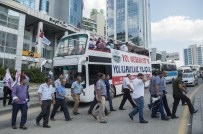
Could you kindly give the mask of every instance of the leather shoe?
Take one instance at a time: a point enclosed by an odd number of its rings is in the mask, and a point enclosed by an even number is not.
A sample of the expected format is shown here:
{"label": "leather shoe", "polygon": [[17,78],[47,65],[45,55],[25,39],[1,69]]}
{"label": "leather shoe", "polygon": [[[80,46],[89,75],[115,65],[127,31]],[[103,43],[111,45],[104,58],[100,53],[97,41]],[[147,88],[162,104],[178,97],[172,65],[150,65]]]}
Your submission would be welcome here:
{"label": "leather shoe", "polygon": [[54,118],[50,118],[50,120],[55,121],[55,119]]}
{"label": "leather shoe", "polygon": [[17,127],[16,126],[12,126],[12,129],[17,129]]}
{"label": "leather shoe", "polygon": [[151,118],[158,118],[160,117],[156,115],[152,115]]}
{"label": "leather shoe", "polygon": [[47,125],[43,125],[44,128],[50,128],[52,126]]}
{"label": "leather shoe", "polygon": [[36,125],[39,126],[40,126],[40,121],[39,123],[36,119]]}
{"label": "leather shoe", "polygon": [[108,122],[106,121],[100,121],[100,123],[102,123],[106,124]]}
{"label": "leather shoe", "polygon": [[144,120],[142,121],[139,122],[141,123],[148,123],[148,121]]}
{"label": "leather shoe", "polygon": [[165,121],[168,121],[169,119],[170,118],[166,117],[161,120]]}
{"label": "leather shoe", "polygon": [[73,118],[68,118],[70,119],[66,119],[66,121],[72,121]]}
{"label": "leather shoe", "polygon": [[128,114],[131,120],[133,120],[133,117],[129,114]]}
{"label": "leather shoe", "polygon": [[122,108],[119,108],[119,110],[125,110],[127,109]]}
{"label": "leather shoe", "polygon": [[20,126],[20,129],[27,130],[27,127],[25,126]]}
{"label": "leather shoe", "polygon": [[171,116],[172,119],[176,119],[180,117],[175,116]]}
{"label": "leather shoe", "polygon": [[116,111],[118,110],[112,109],[109,111]]}

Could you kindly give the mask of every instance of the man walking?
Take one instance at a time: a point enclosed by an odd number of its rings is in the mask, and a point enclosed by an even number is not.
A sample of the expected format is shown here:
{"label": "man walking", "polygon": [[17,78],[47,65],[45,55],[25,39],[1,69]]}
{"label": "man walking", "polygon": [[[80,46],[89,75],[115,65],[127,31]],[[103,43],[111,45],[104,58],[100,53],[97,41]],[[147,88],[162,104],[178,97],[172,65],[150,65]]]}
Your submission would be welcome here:
{"label": "man walking", "polygon": [[6,106],[6,101],[8,94],[9,96],[9,100],[8,105],[11,105],[12,99],[12,89],[11,91],[13,81],[12,77],[11,77],[9,69],[7,69],[6,72],[6,74],[3,80],[4,87],[3,90],[4,93],[3,98],[3,106]]}
{"label": "man walking", "polygon": [[171,111],[168,105],[167,98],[166,93],[167,95],[166,85],[166,81],[165,77],[167,77],[167,73],[168,72],[164,71],[162,72],[161,85],[163,92],[163,98],[162,96],[163,101],[163,105],[165,110],[167,114],[167,116],[170,116],[171,118]]}
{"label": "man walking", "polygon": [[152,80],[151,91],[151,97],[154,98],[158,98],[159,96],[159,100],[155,102],[154,107],[152,107],[152,111],[151,116],[152,118],[156,118],[159,116],[156,116],[157,110],[157,106],[159,109],[160,114],[161,112],[161,119],[165,121],[169,120],[169,118],[165,115],[163,107],[163,99],[162,101],[163,93],[163,89],[161,87],[161,73],[163,72],[159,71],[158,71],[155,77],[154,76]]}
{"label": "man walking", "polygon": [[49,77],[46,79],[46,83],[40,85],[39,90],[38,88],[39,103],[41,107],[41,113],[37,116],[36,121],[36,123],[39,127],[40,123],[40,121],[43,117],[43,127],[48,128],[50,128],[50,126],[48,125],[50,113],[50,111],[52,100],[55,105],[54,91],[52,85],[52,78]]}
{"label": "man walking", "polygon": [[195,110],[190,100],[187,96],[183,94],[183,92],[187,93],[188,92],[186,88],[183,86],[182,77],[182,73],[179,73],[177,79],[174,80],[173,85],[173,96],[174,100],[172,114],[171,118],[173,119],[178,118],[176,115],[177,108],[180,100],[182,100],[186,102],[189,108],[190,113],[191,115],[197,112],[199,110]]}
{"label": "man walking", "polygon": [[123,86],[122,84],[123,88],[123,92],[124,92],[123,98],[119,107],[119,110],[125,110],[123,107],[127,99],[128,99],[131,104],[133,107],[134,109],[136,106],[136,105],[132,99],[131,95],[130,94],[130,90],[133,90],[131,86],[130,87],[130,83],[131,75],[129,74],[127,74],[127,77],[123,79]]}
{"label": "man walking", "polygon": [[111,94],[110,91],[110,85],[109,81],[110,77],[107,73],[106,77],[105,81],[104,81],[106,86],[107,94],[107,99],[109,102],[110,111],[116,111],[113,107]]}
{"label": "man walking", "polygon": [[27,120],[27,113],[28,107],[27,103],[28,99],[27,92],[27,85],[25,85],[26,82],[26,78],[25,77],[21,77],[20,80],[20,84],[21,85],[17,84],[13,87],[12,98],[13,96],[13,103],[12,107],[13,105],[12,112],[12,127],[13,129],[17,129],[16,124],[16,120],[19,109],[21,112],[21,117],[20,128],[24,130],[28,129],[27,128],[25,125]]}
{"label": "man walking", "polygon": [[149,122],[145,120],[144,117],[144,82],[147,80],[144,80],[144,75],[141,73],[139,73],[137,77],[137,79],[136,77],[133,81],[133,98],[137,105],[137,106],[130,114],[129,112],[129,116],[133,121],[133,117],[139,112],[139,117],[140,123],[147,123]]}
{"label": "man walking", "polygon": [[81,83],[82,79],[81,76],[77,76],[77,80],[76,81],[72,83],[71,90],[71,96],[73,97],[75,104],[74,102],[73,114],[76,115],[81,114],[79,113],[78,112],[78,108],[80,100],[80,97],[81,91],[85,97],[85,92],[83,91],[83,87]]}
{"label": "man walking", "polygon": [[54,117],[59,107],[62,106],[60,107],[64,110],[63,111],[66,121],[69,121],[73,119],[71,118],[70,117],[69,112],[67,107],[66,104],[67,97],[65,96],[66,94],[65,86],[66,82],[66,79],[62,79],[61,83],[61,87],[60,85],[56,90],[56,102],[55,104],[52,112],[50,118],[52,121],[55,121]]}
{"label": "man walking", "polygon": [[28,101],[30,101],[29,90],[29,82],[30,78],[28,77],[27,72],[26,74],[24,70],[22,70],[21,73],[21,77],[25,77],[26,79],[26,83],[25,84],[27,87]]}
{"label": "man walking", "polygon": [[100,75],[99,73],[99,80],[97,81],[96,88],[96,98],[98,102],[99,106],[99,110],[98,108],[94,113],[93,111],[92,116],[96,119],[101,123],[107,123],[107,121],[105,119],[105,112],[104,114],[105,109],[106,93],[106,86],[104,82],[105,78],[105,75],[101,73]]}

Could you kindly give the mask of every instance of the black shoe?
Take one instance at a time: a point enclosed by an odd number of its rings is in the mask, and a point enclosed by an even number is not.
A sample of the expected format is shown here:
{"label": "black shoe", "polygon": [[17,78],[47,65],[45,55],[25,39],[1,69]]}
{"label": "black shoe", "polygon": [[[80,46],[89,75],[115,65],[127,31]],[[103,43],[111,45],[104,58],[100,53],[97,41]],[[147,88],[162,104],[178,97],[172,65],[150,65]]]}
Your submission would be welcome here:
{"label": "black shoe", "polygon": [[66,121],[72,121],[73,118],[68,118],[70,119],[66,119]]}
{"label": "black shoe", "polygon": [[6,104],[3,104],[4,107],[6,107]]}
{"label": "black shoe", "polygon": [[93,113],[89,111],[88,110],[88,115],[91,115]]}
{"label": "black shoe", "polygon": [[14,125],[13,127],[12,125],[12,129],[16,129],[18,128]]}
{"label": "black shoe", "polygon": [[160,117],[156,115],[152,115],[151,118],[158,118]]}
{"label": "black shoe", "polygon": [[102,123],[106,124],[108,122],[106,121],[100,121],[100,123]]}
{"label": "black shoe", "polygon": [[13,105],[10,103],[8,103],[8,105]]}
{"label": "black shoe", "polygon": [[51,128],[51,126],[47,125],[43,125],[44,128]]}
{"label": "black shoe", "polygon": [[148,104],[148,107],[151,111],[151,104]]}
{"label": "black shoe", "polygon": [[27,130],[27,127],[25,126],[20,126],[20,129]]}
{"label": "black shoe", "polygon": [[36,119],[36,125],[39,126],[40,126],[40,121],[39,123]]}
{"label": "black shoe", "polygon": [[165,121],[168,121],[169,119],[170,118],[166,117],[161,120]]}
{"label": "black shoe", "polygon": [[118,110],[112,109],[109,111],[116,111]]}
{"label": "black shoe", "polygon": [[148,121],[144,120],[142,121],[139,122],[141,123],[148,123]]}
{"label": "black shoe", "polygon": [[134,106],[132,107],[134,108],[139,107],[136,105]]}
{"label": "black shoe", "polygon": [[171,116],[172,119],[176,119],[180,117],[175,116]]}
{"label": "black shoe", "polygon": [[133,117],[129,114],[128,114],[131,120],[133,120]]}
{"label": "black shoe", "polygon": [[77,115],[81,113],[75,112],[72,113],[75,115]]}
{"label": "black shoe", "polygon": [[197,113],[198,111],[199,110],[194,110],[193,114]]}
{"label": "black shoe", "polygon": [[50,120],[55,121],[55,119],[54,118],[50,118]]}
{"label": "black shoe", "polygon": [[127,109],[122,108],[119,108],[119,110],[125,110]]}

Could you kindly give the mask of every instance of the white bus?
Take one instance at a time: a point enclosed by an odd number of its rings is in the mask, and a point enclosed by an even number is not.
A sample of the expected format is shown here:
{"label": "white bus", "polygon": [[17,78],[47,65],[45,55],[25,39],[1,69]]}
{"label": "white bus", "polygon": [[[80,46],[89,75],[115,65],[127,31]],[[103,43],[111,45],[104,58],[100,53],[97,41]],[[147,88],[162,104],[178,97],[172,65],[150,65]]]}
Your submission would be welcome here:
{"label": "white bus", "polygon": [[154,61],[151,63],[152,67],[152,71],[167,71],[168,75],[166,78],[166,82],[168,83],[172,82],[172,80],[177,78],[178,73],[177,68],[175,63],[165,62],[158,61]]}
{"label": "white bus", "polygon": [[109,74],[111,78],[110,82],[112,87],[114,91],[114,96],[121,94],[122,88],[122,83],[123,79],[128,73],[135,77],[140,72],[144,74],[150,80],[151,72],[151,68],[150,59],[148,56],[140,55],[133,53],[123,52],[118,50],[112,49],[96,50],[98,49],[88,49],[90,37],[90,33],[76,33],[63,37],[60,41],[57,49],[56,54],[53,60],[54,70],[54,75],[56,79],[61,73],[65,76],[69,76],[68,84],[66,84],[68,100],[72,101],[71,93],[70,88],[72,83],[76,78],[79,73],[82,77],[83,81],[82,83],[85,91],[85,96],[81,95],[81,99],[80,97],[81,102],[91,102],[94,97],[94,83],[97,78],[97,74],[100,73]]}

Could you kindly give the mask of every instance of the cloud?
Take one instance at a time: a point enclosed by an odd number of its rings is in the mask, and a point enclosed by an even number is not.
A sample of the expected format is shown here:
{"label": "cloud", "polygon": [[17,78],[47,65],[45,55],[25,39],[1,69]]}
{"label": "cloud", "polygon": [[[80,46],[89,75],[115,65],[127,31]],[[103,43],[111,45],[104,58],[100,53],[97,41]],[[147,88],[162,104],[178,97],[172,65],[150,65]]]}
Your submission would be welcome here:
{"label": "cloud", "polygon": [[181,16],[171,16],[156,22],[152,22],[151,24],[152,30],[151,28],[152,34],[152,42],[155,42],[163,40],[167,40],[182,41],[202,42],[203,42],[203,20],[199,19],[194,20],[189,17]]}
{"label": "cloud", "polygon": [[90,17],[90,13],[93,8],[95,8],[99,10],[102,9],[104,9],[104,16],[106,13],[106,0],[84,0],[84,5],[83,16],[89,18]]}

